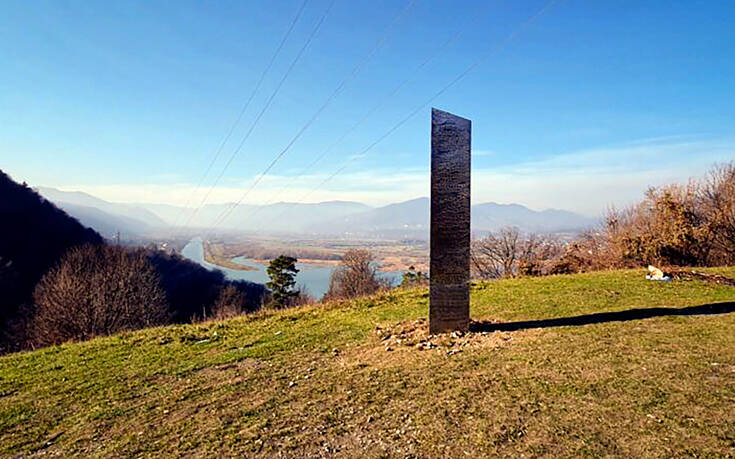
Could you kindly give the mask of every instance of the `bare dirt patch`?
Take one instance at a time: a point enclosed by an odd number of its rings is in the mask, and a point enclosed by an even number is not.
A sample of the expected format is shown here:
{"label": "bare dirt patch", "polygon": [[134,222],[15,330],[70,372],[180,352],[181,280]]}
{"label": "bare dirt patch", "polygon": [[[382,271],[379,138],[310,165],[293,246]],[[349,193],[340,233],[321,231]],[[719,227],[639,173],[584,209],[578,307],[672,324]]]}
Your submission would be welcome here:
{"label": "bare dirt patch", "polygon": [[391,326],[375,328],[375,333],[380,340],[384,350],[388,352],[406,348],[418,351],[432,351],[449,355],[457,354],[471,348],[500,348],[509,345],[512,340],[523,337],[529,333],[485,332],[454,332],[442,334],[429,334],[428,329],[428,320],[423,318],[417,320],[401,322]]}
{"label": "bare dirt patch", "polygon": [[464,353],[478,351],[496,351],[508,347],[517,342],[538,336],[539,331],[534,329],[514,332],[492,331],[484,332],[457,332],[433,335],[428,332],[428,319],[420,319],[404,321],[389,325],[381,325],[374,328],[373,337],[364,345],[333,351],[332,357],[336,359],[341,367],[345,369],[376,368],[374,369],[400,368],[406,365],[418,365],[420,361],[426,364],[439,358],[452,359]]}

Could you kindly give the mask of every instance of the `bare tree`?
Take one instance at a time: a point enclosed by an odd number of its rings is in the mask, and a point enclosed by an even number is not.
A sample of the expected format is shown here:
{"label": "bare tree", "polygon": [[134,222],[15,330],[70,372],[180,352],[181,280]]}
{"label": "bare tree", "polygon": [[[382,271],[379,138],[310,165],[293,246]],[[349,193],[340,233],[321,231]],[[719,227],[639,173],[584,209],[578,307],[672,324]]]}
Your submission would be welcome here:
{"label": "bare tree", "polygon": [[225,285],[220,289],[220,293],[215,303],[212,308],[212,314],[214,319],[222,319],[232,317],[243,314],[247,309],[247,302],[246,295],[238,289],[235,285],[229,284],[230,285]]}
{"label": "bare tree", "polygon": [[482,278],[489,279],[522,275],[545,275],[549,264],[560,257],[563,250],[561,242],[553,238],[534,234],[524,235],[517,227],[504,227],[497,232],[479,240],[474,241],[471,248],[471,263],[475,276]]}
{"label": "bare tree", "polygon": [[693,180],[685,184],[673,184],[650,188],[639,203],[620,210],[609,210],[601,227],[595,230],[583,232],[572,242],[563,244],[535,236],[523,237],[517,229],[505,228],[497,233],[472,244],[472,266],[478,276],[488,278],[526,274],[541,274],[570,273],[615,268],[632,268],[647,264],[662,266],[707,266],[735,264],[735,162],[714,166],[703,180]]}
{"label": "bare tree", "polygon": [[711,228],[715,263],[730,264],[735,263],[735,163],[715,165],[706,177],[700,191],[699,206],[705,214]]}
{"label": "bare tree", "polygon": [[474,242],[471,249],[471,263],[478,276],[482,278],[499,278],[505,276],[512,276],[514,273],[514,267],[520,254],[519,242],[521,237],[520,231],[514,227],[505,227],[495,233]]}
{"label": "bare tree", "polygon": [[387,286],[387,283],[378,276],[374,255],[368,250],[354,249],[346,252],[340,265],[333,272],[331,276],[328,292],[325,294],[325,298],[352,298],[360,296],[372,294],[381,288]]}
{"label": "bare tree", "polygon": [[529,276],[535,276],[548,275],[556,262],[560,259],[564,252],[565,248],[565,244],[558,238],[548,235],[543,235],[531,234],[524,239],[521,245],[520,255],[517,270],[517,274]]}
{"label": "bare tree", "polygon": [[158,275],[142,250],[130,251],[118,246],[85,245],[70,249],[63,257],[59,264],[43,277],[34,291],[35,312],[32,319],[30,332],[35,345],[47,345],[72,340],[81,340],[125,330],[131,330],[166,323],[168,311],[165,295],[160,286]]}

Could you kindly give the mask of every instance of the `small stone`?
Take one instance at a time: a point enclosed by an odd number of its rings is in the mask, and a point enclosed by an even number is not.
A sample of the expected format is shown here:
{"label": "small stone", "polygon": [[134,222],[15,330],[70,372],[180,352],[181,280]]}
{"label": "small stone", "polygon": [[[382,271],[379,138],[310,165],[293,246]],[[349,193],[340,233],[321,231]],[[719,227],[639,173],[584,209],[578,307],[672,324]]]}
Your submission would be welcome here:
{"label": "small stone", "polygon": [[393,350],[391,347],[386,347],[385,350],[389,352]]}
{"label": "small stone", "polygon": [[289,383],[289,387],[293,387],[297,384],[293,381],[290,381]]}

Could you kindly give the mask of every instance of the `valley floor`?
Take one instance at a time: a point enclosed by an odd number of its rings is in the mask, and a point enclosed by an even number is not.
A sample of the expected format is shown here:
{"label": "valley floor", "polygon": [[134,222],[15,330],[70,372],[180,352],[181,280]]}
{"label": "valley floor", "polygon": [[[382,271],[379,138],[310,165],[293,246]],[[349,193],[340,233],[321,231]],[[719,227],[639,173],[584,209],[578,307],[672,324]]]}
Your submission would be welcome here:
{"label": "valley floor", "polygon": [[[478,331],[459,337],[426,338],[424,330],[429,298],[426,289],[398,290],[367,299],[243,317],[227,321],[153,329],[0,357],[0,456],[163,457],[487,457],[735,457],[735,288],[693,281],[658,283],[645,281],[643,271],[616,271],[569,276],[506,280],[474,286],[472,296],[472,314]],[[714,270],[735,277],[735,269]]]}

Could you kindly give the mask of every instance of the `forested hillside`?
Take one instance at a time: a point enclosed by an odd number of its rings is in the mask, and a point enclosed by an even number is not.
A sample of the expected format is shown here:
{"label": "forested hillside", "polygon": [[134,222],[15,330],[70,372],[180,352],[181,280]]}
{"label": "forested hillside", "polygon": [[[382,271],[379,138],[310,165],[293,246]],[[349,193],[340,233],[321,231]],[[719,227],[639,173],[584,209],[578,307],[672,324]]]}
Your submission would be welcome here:
{"label": "forested hillside", "polygon": [[16,183],[4,172],[0,170],[0,253],[0,347],[7,348],[21,325],[21,316],[30,305],[33,289],[41,278],[61,257],[70,247],[87,243],[99,244],[103,242],[103,238],[93,230],[85,227],[39,195],[26,185]]}
{"label": "forested hillside", "polygon": [[[220,309],[246,312],[258,309],[266,292],[264,286],[244,281],[228,281],[220,271],[210,271],[179,256],[148,248],[111,246],[95,231],[84,226],[24,184],[17,183],[0,170],[0,310],[0,353],[71,340],[79,340],[154,324],[192,322],[216,315]],[[137,320],[157,305],[163,309],[154,323]],[[155,292],[156,301],[141,292]]]}

